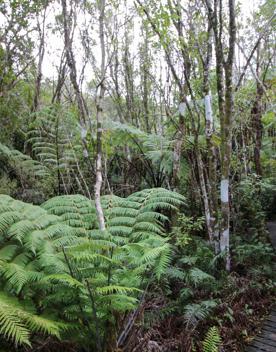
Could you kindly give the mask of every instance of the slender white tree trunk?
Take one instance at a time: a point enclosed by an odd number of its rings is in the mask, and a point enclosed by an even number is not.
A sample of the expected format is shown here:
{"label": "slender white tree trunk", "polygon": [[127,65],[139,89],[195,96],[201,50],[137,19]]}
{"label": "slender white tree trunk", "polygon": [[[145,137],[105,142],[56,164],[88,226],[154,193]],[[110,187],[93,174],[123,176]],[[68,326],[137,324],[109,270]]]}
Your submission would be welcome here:
{"label": "slender white tree trunk", "polygon": [[101,203],[101,189],[103,180],[102,175],[102,134],[103,130],[102,126],[103,114],[103,102],[105,90],[104,82],[105,78],[105,59],[106,55],[105,50],[104,25],[104,20],[105,0],[101,0],[99,6],[100,6],[99,27],[100,44],[101,52],[101,59],[100,80],[98,85],[99,93],[96,99],[96,110],[97,132],[97,143],[96,147],[97,152],[96,163],[96,181],[94,189],[95,193],[95,203],[97,216],[100,230],[106,230],[104,215]]}

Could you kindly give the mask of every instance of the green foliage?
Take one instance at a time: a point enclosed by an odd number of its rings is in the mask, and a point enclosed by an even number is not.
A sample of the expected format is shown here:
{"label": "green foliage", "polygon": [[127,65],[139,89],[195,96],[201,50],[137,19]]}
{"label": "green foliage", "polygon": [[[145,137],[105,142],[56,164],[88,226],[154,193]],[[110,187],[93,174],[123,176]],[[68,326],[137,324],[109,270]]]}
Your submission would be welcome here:
{"label": "green foliage", "polygon": [[146,169],[149,174],[146,180],[151,180],[148,184],[157,187],[164,185],[166,176],[170,177],[172,173],[173,163],[173,149],[174,141],[167,137],[153,133],[149,134],[131,125],[115,122],[107,121],[106,126],[109,130],[112,136],[113,146],[119,145],[120,146],[127,145],[132,148],[132,153],[136,152],[144,165],[146,166]]}
{"label": "green foliage", "polygon": [[187,275],[187,282],[191,283],[194,287],[196,287],[205,283],[206,282],[209,284],[213,282],[215,280],[213,276],[195,267],[195,268],[190,269]]}
{"label": "green foliage", "polygon": [[270,245],[262,242],[256,241],[255,241],[251,243],[236,245],[234,251],[235,255],[235,259],[237,262],[242,264],[249,268],[254,266],[254,263],[259,263],[264,265],[270,263],[272,259],[274,254],[273,249]]}
{"label": "green foliage", "polygon": [[17,184],[16,180],[11,180],[5,173],[0,179],[0,194],[4,194],[11,195],[15,193],[17,188]]}
{"label": "green foliage", "polygon": [[[42,165],[47,168],[48,172],[55,178],[58,191],[60,193],[63,188],[75,182],[75,177],[78,173],[78,168],[76,163],[80,162],[82,150],[77,133],[78,131],[78,127],[74,116],[57,105],[46,107],[35,113],[34,117],[34,121],[28,134],[28,143],[31,144],[33,153]],[[66,188],[62,191],[69,192]]]}
{"label": "green foliage", "polygon": [[214,326],[210,328],[209,329],[207,333],[203,342],[203,352],[219,352],[219,348],[221,343],[221,338],[218,330],[217,327]]}
{"label": "green foliage", "polygon": [[17,150],[8,147],[0,143],[0,160],[6,164],[12,171],[14,171],[19,179],[23,179],[22,183],[27,181],[32,182],[36,179],[40,179],[49,175],[49,170],[43,165],[39,162],[24,154]]}
{"label": "green foliage", "polygon": [[1,180],[0,193],[8,194],[12,196],[17,196],[18,198],[36,203],[41,203],[46,195],[52,194],[52,190],[53,180],[49,168],[38,161],[23,153],[15,149],[7,147],[7,146],[0,143],[0,165],[2,169],[0,173]]}
{"label": "green foliage", "polygon": [[19,302],[16,298],[11,297],[6,293],[0,290],[0,334],[17,345],[27,345],[31,346],[31,334],[36,333],[42,333],[48,335],[52,335],[59,338],[62,330],[66,329],[66,324],[41,315],[34,314],[31,302],[28,302],[28,304]]}
{"label": "green foliage", "polygon": [[176,245],[180,247],[180,248],[184,248],[191,240],[191,237],[197,235],[203,230],[204,224],[205,222],[204,217],[201,217],[196,219],[192,217],[186,216],[185,214],[181,214],[178,218],[178,226],[173,229],[173,234],[176,240]]}
{"label": "green foliage", "polygon": [[187,305],[185,308],[185,312],[184,316],[187,326],[191,328],[195,328],[197,324],[201,321],[206,319],[211,313],[213,309],[217,306],[217,302],[214,300],[207,300],[199,303],[191,304]]}
{"label": "green foliage", "polygon": [[234,215],[235,219],[234,223],[235,225],[235,233],[240,234],[250,234],[252,236],[257,234],[261,235],[264,233],[265,225],[265,214],[263,210],[261,202],[262,186],[262,181],[254,175],[244,179],[238,184],[236,186],[233,193],[234,203],[236,207]]}
{"label": "green foliage", "polygon": [[[104,337],[106,322],[114,329],[117,325],[115,317],[136,307],[142,290],[154,274],[158,280],[165,273],[171,260],[171,249],[164,231],[164,224],[169,220],[162,212],[177,210],[184,200],[179,194],[161,188],[144,190],[133,194],[126,198],[107,196],[102,198],[107,227],[106,231],[98,231],[94,204],[84,196],[76,195],[55,197],[46,202],[40,207],[14,200],[8,196],[0,195],[0,284],[13,296],[27,297],[40,304],[35,307],[47,315],[57,311],[64,322],[70,322],[79,325],[80,320],[86,327],[82,329],[86,336],[81,343],[90,344],[89,337],[94,341],[96,332],[100,327],[100,340]],[[27,343],[29,334],[20,336],[20,332],[6,332],[14,342]],[[41,331],[34,325],[38,318],[34,317],[30,328],[32,332]],[[52,331],[50,323],[42,331],[53,335],[55,324]]]}
{"label": "green foliage", "polygon": [[[19,81],[14,89],[10,92],[8,87],[15,77],[13,72],[9,71],[5,73],[1,70],[1,65],[7,68],[5,65],[6,53],[2,53],[0,48],[0,74],[3,78],[3,82],[0,78],[0,89],[4,90],[4,91],[4,96],[0,96],[0,119],[1,129],[0,142],[6,145],[11,145],[11,142],[15,149],[20,149],[21,145],[25,141],[25,137],[22,128],[27,121],[26,117],[29,113],[28,106],[31,102],[30,99],[32,87],[29,83],[22,80]],[[1,87],[1,82],[4,86]],[[7,88],[8,92],[5,92]]]}
{"label": "green foliage", "polygon": [[95,209],[92,203],[89,199],[84,196],[80,195],[68,195],[62,196],[54,197],[45,202],[40,206],[44,209],[50,214],[56,215],[60,217],[64,222],[77,230],[81,234],[85,235],[87,230],[93,230],[96,226],[96,216]]}
{"label": "green foliage", "polygon": [[[216,325],[220,326],[230,350],[235,339],[247,334],[246,325],[250,319],[250,325],[268,302],[273,288],[273,261],[275,257],[265,231],[266,216],[274,217],[276,206],[275,169],[275,76],[273,70],[273,0],[265,1],[245,25],[239,3],[235,17],[237,33],[235,46],[242,57],[252,57],[239,87],[233,87],[234,108],[228,120],[221,113],[224,103],[217,85],[218,66],[213,65],[214,43],[208,8],[202,2],[160,1],[110,2],[104,12],[104,44],[108,58],[103,80],[99,82],[99,71],[92,50],[97,41],[91,38],[92,27],[79,20],[81,15],[88,23],[101,7],[99,2],[76,2],[68,11],[68,27],[73,53],[56,48],[59,64],[57,80],[43,76],[46,56],[41,62],[51,36],[63,37],[65,19],[62,13],[48,16],[56,6],[49,0],[3,0],[0,5],[3,20],[0,26],[0,111],[0,192],[39,206],[24,203],[4,195],[0,195],[0,341],[17,350],[52,350],[47,343],[59,339],[77,342],[76,350],[101,352],[118,348],[146,351],[154,349],[214,352],[220,349],[222,342]],[[228,161],[224,150],[229,126],[230,195],[231,275],[223,267],[224,253],[216,255],[207,238],[202,198],[205,188],[212,215],[220,226],[219,183],[224,161]],[[96,118],[100,109],[102,120],[102,169],[101,202],[104,212],[106,231],[99,230],[92,194],[95,181]],[[210,140],[205,132],[206,122],[204,97],[208,90],[212,96],[213,123]],[[227,22],[228,12],[222,1],[217,12],[222,41],[229,36]],[[201,153],[205,186],[201,184],[197,154]],[[75,49],[86,57],[81,68],[77,59],[74,73]],[[125,332],[127,346],[115,346],[116,338]],[[165,187],[172,190],[176,186],[188,199],[162,188],[143,189],[149,187]],[[254,175],[260,150],[262,177]],[[83,99],[87,115],[80,122],[79,109]],[[177,218],[173,214],[184,204],[186,212]],[[234,65],[233,78],[243,69]],[[93,79],[87,83],[87,74],[92,69]],[[142,30],[138,45],[134,39],[139,34],[137,29]],[[260,46],[252,48],[258,37]],[[227,56],[227,47],[223,46],[223,54]],[[55,350],[67,349],[57,346]]]}

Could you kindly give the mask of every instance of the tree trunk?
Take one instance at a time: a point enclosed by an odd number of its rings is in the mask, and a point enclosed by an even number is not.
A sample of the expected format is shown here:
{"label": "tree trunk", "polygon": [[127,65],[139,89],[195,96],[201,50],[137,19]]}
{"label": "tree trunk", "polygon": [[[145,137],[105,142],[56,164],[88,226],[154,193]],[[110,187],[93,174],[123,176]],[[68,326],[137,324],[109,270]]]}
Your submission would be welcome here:
{"label": "tree trunk", "polygon": [[43,13],[42,24],[39,23],[38,13],[37,16],[37,23],[40,41],[39,46],[38,57],[37,78],[36,76],[35,90],[32,107],[31,108],[31,112],[33,112],[37,111],[39,103],[40,91],[41,87],[42,73],[42,65],[44,57],[45,49],[45,23],[47,6],[48,6],[47,2],[46,2]]}
{"label": "tree trunk", "polygon": [[95,203],[98,221],[100,230],[104,231],[106,227],[105,222],[103,211],[100,198],[101,194],[101,188],[103,180],[102,175],[102,134],[103,130],[102,126],[103,114],[103,102],[105,90],[104,82],[105,80],[105,60],[106,55],[105,50],[104,26],[105,4],[105,0],[101,0],[99,6],[100,6],[99,27],[100,44],[101,52],[101,65],[99,81],[98,87],[99,91],[99,94],[96,98],[96,113],[97,131],[97,135],[96,154],[97,152],[96,161],[96,181],[94,191],[95,189]]}
{"label": "tree trunk", "polygon": [[222,150],[221,171],[221,214],[222,218],[221,227],[221,238],[220,243],[221,251],[226,251],[226,270],[229,271],[231,267],[230,262],[230,203],[229,180],[232,149],[232,136],[233,114],[234,103],[233,102],[233,81],[232,77],[233,73],[233,66],[236,35],[235,12],[235,0],[229,0],[229,40],[228,57],[224,67],[225,75],[225,112],[223,120],[222,118],[221,135]]}
{"label": "tree trunk", "polygon": [[198,151],[195,151],[197,161],[197,165],[199,177],[199,183],[204,207],[205,219],[207,229],[210,242],[214,244],[214,234],[212,226],[211,213],[208,197],[207,189],[204,174],[204,168],[200,151],[196,150]]}
{"label": "tree trunk", "polygon": [[214,144],[214,135],[215,131],[214,124],[214,119],[212,107],[212,98],[210,88],[210,67],[212,58],[213,36],[213,31],[211,26],[209,23],[208,34],[207,53],[203,65],[203,91],[205,95],[204,97],[205,115],[205,134],[207,147],[208,167],[208,179],[209,185],[208,189],[210,213],[210,226],[213,232],[209,236],[210,240],[212,240],[216,254],[219,253],[219,235],[218,212],[217,182],[217,156],[216,147]]}
{"label": "tree trunk", "polygon": [[262,144],[262,133],[263,129],[261,117],[262,117],[262,105],[261,100],[264,93],[264,90],[261,84],[260,78],[260,74],[259,69],[260,71],[259,55],[260,47],[258,47],[257,54],[256,77],[258,78],[256,81],[256,95],[255,99],[254,104],[251,111],[252,118],[252,122],[255,135],[254,157],[255,169],[257,176],[262,176],[262,169],[260,155]]}
{"label": "tree trunk", "polygon": [[221,212],[220,237],[220,250],[226,252],[226,270],[230,272],[230,206],[229,185],[230,167],[232,151],[232,135],[233,113],[233,81],[232,76],[236,36],[235,11],[235,0],[228,0],[229,18],[229,23],[228,27],[229,31],[228,48],[227,58],[224,57],[223,40],[223,5],[221,1],[214,0],[214,7],[212,7],[211,0],[204,0],[208,11],[209,21],[214,31],[216,60],[217,86],[221,131],[221,173],[220,190]]}
{"label": "tree trunk", "polygon": [[179,119],[178,130],[176,134],[174,146],[173,151],[173,160],[172,181],[172,189],[175,191],[179,191],[180,176],[181,158],[182,148],[185,131],[184,116],[184,111],[183,106],[185,106],[185,102],[181,102],[179,106]]}
{"label": "tree trunk", "polygon": [[62,6],[63,24],[64,36],[65,50],[67,62],[68,66],[70,70],[70,80],[74,90],[76,98],[79,115],[79,120],[81,128],[81,138],[83,149],[83,154],[85,158],[87,158],[90,165],[91,171],[93,171],[93,165],[89,157],[87,142],[86,140],[87,132],[88,109],[86,105],[85,101],[83,97],[77,80],[77,75],[76,64],[72,44],[73,40],[72,33],[73,31],[71,22],[73,17],[72,13],[68,14],[67,5],[67,0],[62,0]]}
{"label": "tree trunk", "polygon": [[142,72],[142,78],[143,98],[144,116],[145,124],[145,128],[148,134],[149,132],[150,134],[150,127],[149,118],[150,114],[149,103],[149,84],[148,80],[149,60],[149,51],[148,38],[149,34],[148,27],[147,23],[145,23],[145,31],[144,46],[142,50],[141,56],[142,64],[141,62]]}

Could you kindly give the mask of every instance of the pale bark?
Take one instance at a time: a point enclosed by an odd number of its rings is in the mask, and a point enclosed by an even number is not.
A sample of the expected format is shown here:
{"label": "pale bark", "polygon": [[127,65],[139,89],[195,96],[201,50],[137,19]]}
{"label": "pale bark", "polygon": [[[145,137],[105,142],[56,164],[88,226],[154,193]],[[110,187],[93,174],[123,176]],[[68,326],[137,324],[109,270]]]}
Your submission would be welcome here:
{"label": "pale bark", "polygon": [[148,78],[149,74],[148,75],[149,65],[149,48],[148,41],[149,33],[147,24],[145,24],[145,31],[144,46],[142,50],[141,56],[142,64],[141,63],[142,70],[141,75],[142,73],[142,82],[143,96],[144,118],[145,122],[145,126],[147,133],[150,133],[150,126],[149,119],[150,115],[149,102],[149,82]]}
{"label": "pale bark", "polygon": [[212,226],[211,212],[208,197],[207,189],[205,180],[204,175],[204,168],[202,160],[200,153],[200,151],[196,151],[197,163],[198,172],[199,176],[199,181],[204,208],[205,218],[206,225],[210,242],[213,243],[214,241],[214,232]]}
{"label": "pale bark", "polygon": [[208,196],[210,211],[210,227],[212,231],[211,235],[208,236],[214,245],[215,253],[219,253],[218,207],[217,184],[217,154],[216,147],[214,143],[214,133],[215,135],[214,119],[212,107],[212,97],[210,87],[210,80],[209,76],[212,57],[213,37],[213,31],[211,26],[209,24],[208,33],[207,51],[205,59],[202,56],[203,66],[203,91],[205,95],[204,97],[205,115],[205,134],[207,146],[208,168],[207,178],[208,186]]}
{"label": "pale bark", "polygon": [[105,90],[104,82],[105,80],[105,73],[106,55],[105,48],[104,27],[105,5],[105,0],[101,0],[99,6],[100,13],[99,20],[99,34],[100,38],[101,58],[101,64],[99,82],[98,86],[99,92],[98,96],[96,98],[96,110],[97,132],[97,141],[96,150],[97,154],[96,161],[96,181],[94,189],[95,193],[95,203],[98,221],[100,230],[106,230],[104,215],[101,203],[101,189],[103,180],[102,173],[102,134],[103,130],[102,126],[103,114],[103,102]]}
{"label": "pale bark", "polygon": [[232,150],[232,138],[233,112],[233,67],[236,36],[235,9],[235,0],[228,0],[229,18],[228,31],[229,29],[228,52],[226,59],[224,56],[222,32],[223,30],[223,10],[222,1],[214,0],[214,6],[212,7],[211,0],[204,0],[208,11],[209,21],[214,31],[216,60],[217,86],[219,109],[221,128],[221,180],[220,184],[221,194],[220,200],[221,204],[220,245],[220,250],[226,252],[226,269],[230,271],[230,205],[229,182],[230,169]]}
{"label": "pale bark", "polygon": [[236,34],[235,11],[235,0],[229,0],[229,33],[228,56],[224,67],[225,75],[225,114],[223,123],[221,127],[222,129],[222,154],[221,169],[222,173],[221,178],[221,212],[222,216],[221,231],[221,251],[226,250],[226,268],[229,272],[231,267],[230,258],[230,213],[229,180],[232,149],[232,129],[234,112],[233,111],[234,106],[233,97],[233,68]]}

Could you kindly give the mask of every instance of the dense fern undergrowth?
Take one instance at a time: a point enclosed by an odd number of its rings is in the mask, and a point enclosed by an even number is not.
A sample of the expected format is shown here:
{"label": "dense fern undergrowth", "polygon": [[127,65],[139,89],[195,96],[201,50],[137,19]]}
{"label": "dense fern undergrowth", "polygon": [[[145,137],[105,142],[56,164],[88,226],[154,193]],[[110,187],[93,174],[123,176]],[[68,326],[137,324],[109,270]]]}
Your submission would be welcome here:
{"label": "dense fern undergrowth", "polygon": [[173,228],[170,224],[168,215],[185,208],[185,198],[179,194],[160,188],[142,190],[125,198],[112,195],[101,197],[107,226],[106,231],[98,230],[94,202],[81,195],[66,195],[54,197],[38,206],[16,200],[6,195],[0,195],[0,333],[3,350],[58,351],[64,348],[69,351],[115,351],[117,347],[127,351],[148,351],[153,343],[164,351],[218,351],[223,344],[225,351],[242,350],[244,344],[253,333],[259,316],[264,314],[273,300],[273,250],[269,243],[260,242],[262,235],[265,242],[266,235],[264,231],[246,239],[235,236],[235,249],[233,253],[233,270],[229,276],[222,268],[223,256],[214,254],[212,247],[200,235],[205,220],[181,215]]}
{"label": "dense fern undergrowth", "polygon": [[0,213],[1,247],[0,251],[1,295],[1,333],[5,340],[17,346],[23,345],[30,346],[33,334],[44,334],[58,338],[69,338],[74,330],[79,344],[94,349],[104,349],[105,344],[112,344],[122,328],[124,314],[135,309],[143,298],[143,290],[155,280],[159,280],[169,266],[172,255],[172,247],[163,229],[169,218],[161,212],[175,211],[184,202],[184,198],[178,194],[164,189],[150,189],[135,193],[125,199],[114,196],[103,197],[102,202],[105,212],[107,227],[106,231],[98,231],[96,223],[95,206],[85,196],[77,195],[54,197],[40,206],[36,206],[13,199],[5,195],[0,195]]}
{"label": "dense fern undergrowth", "polygon": [[[200,195],[194,185],[195,176],[183,161],[180,188],[182,195],[157,186],[170,180],[172,169],[172,149],[168,138],[146,133],[136,128],[120,123],[109,124],[115,151],[117,138],[127,143],[133,150],[137,143],[144,159],[132,157],[132,162],[144,172],[143,180],[137,177],[135,169],[123,166],[133,185],[127,184],[127,188],[117,188],[122,182],[118,163],[122,155],[115,155],[110,178],[113,194],[107,183],[101,200],[106,224],[106,231],[99,231],[92,187],[94,181],[85,162],[80,163],[82,152],[79,139],[73,133],[69,139],[67,122],[59,126],[57,119],[62,110],[42,110],[27,135],[26,142],[32,146],[32,156],[0,143],[1,182],[0,187],[0,352],[57,352],[64,350],[71,352],[195,352],[242,351],[259,329],[261,319],[266,316],[275,299],[275,256],[266,231],[266,221],[273,218],[275,211],[275,180],[271,177],[260,178],[253,173],[233,181],[231,205],[231,272],[225,272],[224,253],[216,254],[208,239]],[[70,122],[70,114],[64,120]]]}

